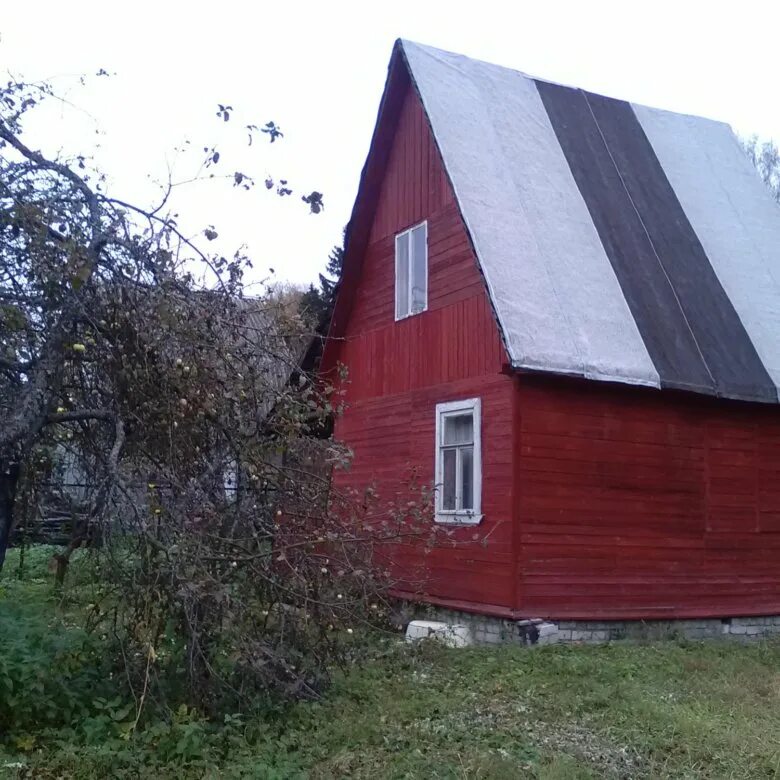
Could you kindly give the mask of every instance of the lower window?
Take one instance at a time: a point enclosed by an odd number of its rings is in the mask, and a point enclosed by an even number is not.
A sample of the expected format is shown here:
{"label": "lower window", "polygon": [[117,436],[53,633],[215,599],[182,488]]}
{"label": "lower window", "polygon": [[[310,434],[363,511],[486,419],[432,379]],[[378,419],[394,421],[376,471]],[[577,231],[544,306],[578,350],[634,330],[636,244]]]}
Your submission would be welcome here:
{"label": "lower window", "polygon": [[436,408],[436,463],[435,470],[436,492],[436,519],[440,522],[465,523],[478,523],[481,519],[481,465],[480,398],[438,404]]}

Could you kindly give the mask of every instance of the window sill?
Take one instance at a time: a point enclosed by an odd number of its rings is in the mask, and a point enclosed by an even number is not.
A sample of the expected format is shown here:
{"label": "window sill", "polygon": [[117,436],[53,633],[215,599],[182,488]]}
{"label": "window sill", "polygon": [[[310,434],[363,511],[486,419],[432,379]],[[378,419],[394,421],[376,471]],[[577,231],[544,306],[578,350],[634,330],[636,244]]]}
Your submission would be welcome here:
{"label": "window sill", "polygon": [[480,524],[483,518],[483,514],[450,513],[437,513],[435,519],[436,523],[448,525],[476,525]]}
{"label": "window sill", "polygon": [[395,322],[400,322],[409,318],[421,315],[427,311],[427,306],[419,311],[415,311],[404,314],[399,316],[395,316]]}

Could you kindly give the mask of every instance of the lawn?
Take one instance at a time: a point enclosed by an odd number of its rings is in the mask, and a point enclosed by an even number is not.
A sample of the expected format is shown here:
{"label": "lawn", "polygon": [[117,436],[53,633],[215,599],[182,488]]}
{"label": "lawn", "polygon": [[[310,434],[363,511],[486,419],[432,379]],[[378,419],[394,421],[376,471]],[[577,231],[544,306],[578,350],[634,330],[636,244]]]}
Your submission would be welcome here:
{"label": "lawn", "polygon": [[[25,722],[0,701],[0,768],[0,777],[73,778],[135,777],[358,778],[751,778],[780,777],[780,643],[676,643],[614,644],[606,646],[449,650],[428,644],[409,649],[394,639],[376,642],[371,660],[337,677],[322,701],[233,716],[212,724],[191,710],[176,710],[167,722],[151,723],[131,734],[112,727],[127,718],[118,682],[105,673],[73,619],[72,602],[54,594],[40,560],[23,581],[16,580],[12,562],[0,583],[0,695],[10,690],[2,675],[29,681],[30,690],[18,699],[35,717]],[[38,696],[48,704],[37,714],[29,699]],[[27,657],[36,674],[20,670]],[[74,700],[87,699],[81,711]]]}

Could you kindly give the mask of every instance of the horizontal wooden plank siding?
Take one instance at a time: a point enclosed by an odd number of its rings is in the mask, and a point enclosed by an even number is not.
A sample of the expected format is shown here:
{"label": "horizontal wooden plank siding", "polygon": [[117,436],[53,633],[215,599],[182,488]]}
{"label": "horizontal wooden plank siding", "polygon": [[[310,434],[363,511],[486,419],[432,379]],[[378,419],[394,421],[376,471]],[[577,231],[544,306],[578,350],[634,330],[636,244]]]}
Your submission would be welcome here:
{"label": "horizontal wooden plank siding", "polygon": [[518,485],[518,613],[580,619],[694,617],[780,613],[780,416],[774,407],[696,398],[681,394],[585,382],[523,377],[520,386]]}
{"label": "horizontal wooden plank siding", "polygon": [[[474,396],[482,398],[483,522],[479,527],[448,527],[432,550],[419,545],[402,545],[393,550],[394,566],[405,592],[442,600],[511,610],[514,604],[516,554],[513,549],[513,443],[516,393],[513,380],[503,372],[506,358],[478,266],[418,98],[409,87],[403,103],[358,281],[354,289],[344,335],[335,354],[349,371],[345,388],[346,410],[335,423],[335,437],[349,445],[355,454],[350,469],[335,474],[335,488],[362,490],[374,484],[382,503],[408,500],[411,482],[431,486],[434,480],[435,404]],[[394,322],[394,235],[424,219],[428,220],[428,310],[398,322]]]}
{"label": "horizontal wooden plank siding", "polygon": [[512,383],[498,373],[475,381],[470,379],[428,386],[390,396],[380,396],[352,402],[337,423],[335,437],[349,444],[355,454],[349,470],[336,472],[336,489],[364,490],[369,484],[375,487],[380,505],[402,504],[415,495],[409,484],[433,485],[434,478],[435,408],[437,403],[478,395],[482,400],[483,490],[482,495],[483,523],[479,526],[442,526],[433,549],[424,549],[422,545],[406,546],[396,551],[396,561],[404,567],[397,575],[404,581],[403,590],[410,591],[417,587],[423,594],[478,604],[489,603],[511,607],[514,599],[513,565],[512,480]]}

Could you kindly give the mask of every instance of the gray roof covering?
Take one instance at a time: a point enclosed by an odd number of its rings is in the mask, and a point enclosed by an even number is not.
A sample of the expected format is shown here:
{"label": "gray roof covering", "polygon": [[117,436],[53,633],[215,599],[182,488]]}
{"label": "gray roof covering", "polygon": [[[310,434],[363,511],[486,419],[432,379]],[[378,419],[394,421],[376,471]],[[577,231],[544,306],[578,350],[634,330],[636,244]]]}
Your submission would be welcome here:
{"label": "gray roof covering", "polygon": [[534,79],[522,73],[402,40],[400,46],[425,109],[480,263],[513,367],[658,387],[670,387],[747,400],[777,402],[780,377],[780,212],[727,124],[653,109]]}

